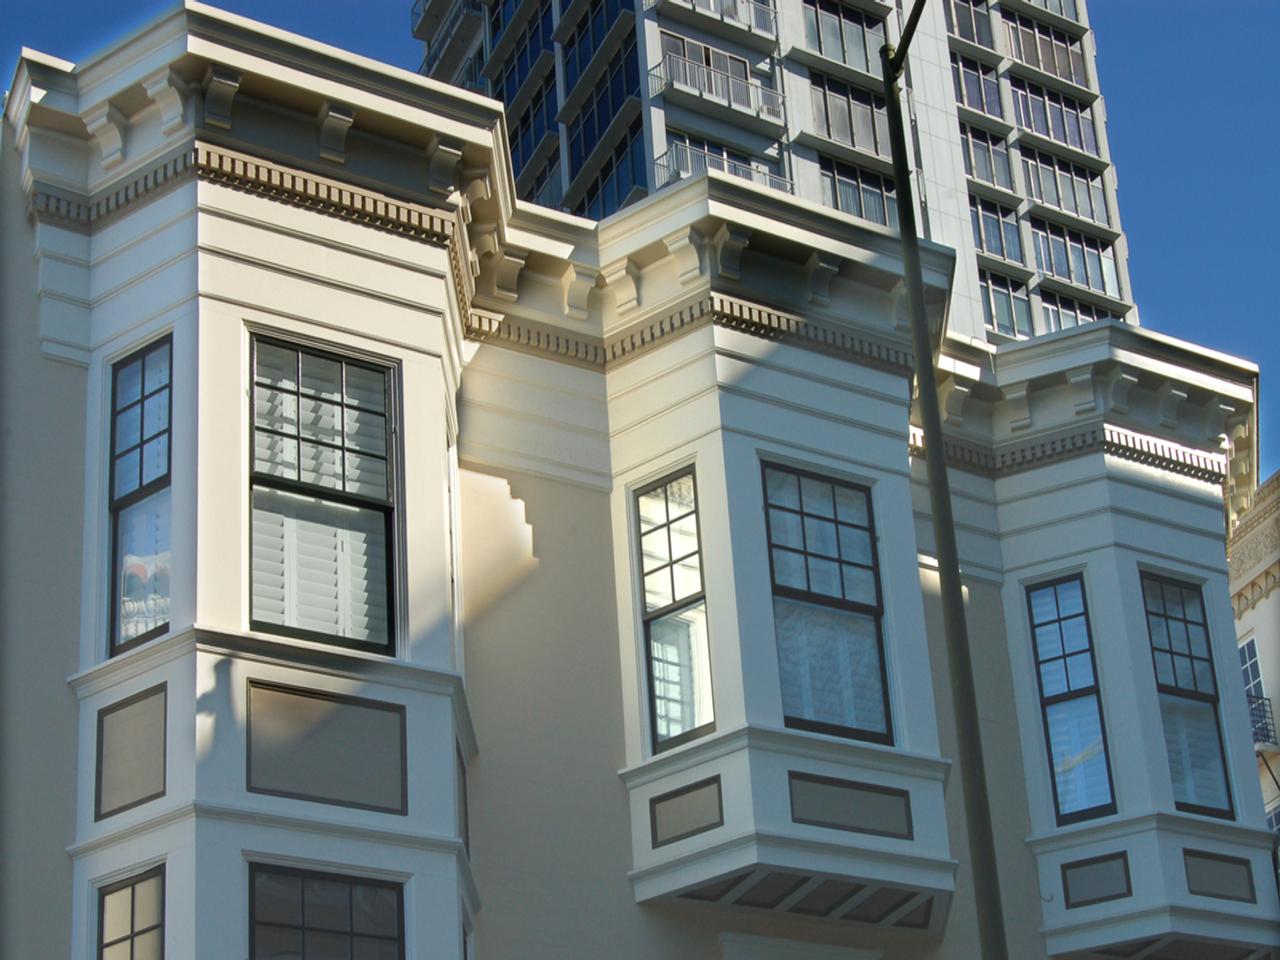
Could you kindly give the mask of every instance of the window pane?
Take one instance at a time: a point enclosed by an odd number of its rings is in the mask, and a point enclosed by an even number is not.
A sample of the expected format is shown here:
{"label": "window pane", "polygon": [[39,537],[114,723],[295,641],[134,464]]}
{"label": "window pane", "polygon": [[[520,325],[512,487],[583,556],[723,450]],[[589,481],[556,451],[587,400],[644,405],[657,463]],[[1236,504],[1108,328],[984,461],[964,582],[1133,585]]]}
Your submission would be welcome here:
{"label": "window pane", "polygon": [[1175,801],[1180,804],[1187,804],[1219,810],[1228,810],[1230,804],[1220,743],[1215,705],[1162,692],[1160,702]]}
{"label": "window pane", "polygon": [[254,621],[321,633],[385,647],[390,644],[386,520],[381,511],[327,502],[321,499],[255,486],[253,492],[252,570],[252,614]]}
{"label": "window pane", "polygon": [[774,609],[785,716],[880,733],[888,731],[875,622],[873,617],[775,596]]}
{"label": "window pane", "polygon": [[1050,705],[1045,712],[1060,816],[1111,804],[1112,799],[1097,699],[1089,695]]}
{"label": "window pane", "polygon": [[167,487],[124,509],[116,518],[117,596],[118,621],[116,625],[116,644],[123,644],[167,624],[169,620],[170,578],[170,537],[171,503],[170,491]]}
{"label": "window pane", "polygon": [[709,657],[705,602],[698,602],[692,606],[654,620],[649,626],[649,652],[653,689],[655,738],[660,743],[710,723],[713,719]]}

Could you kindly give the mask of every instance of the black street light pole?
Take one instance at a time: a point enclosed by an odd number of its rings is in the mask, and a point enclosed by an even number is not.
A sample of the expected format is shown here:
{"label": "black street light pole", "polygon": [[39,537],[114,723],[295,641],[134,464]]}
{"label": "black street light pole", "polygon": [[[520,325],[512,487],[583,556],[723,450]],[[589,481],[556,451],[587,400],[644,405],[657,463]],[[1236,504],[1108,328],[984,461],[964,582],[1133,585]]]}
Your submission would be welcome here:
{"label": "black street light pole", "polygon": [[904,262],[907,299],[915,351],[918,404],[923,429],[928,481],[940,582],[942,613],[949,658],[958,752],[965,807],[982,960],[1008,960],[1008,954],[971,658],[934,369],[935,360],[928,328],[913,195],[898,84],[905,65],[906,53],[927,0],[917,0],[903,29],[897,50],[887,43],[880,51],[885,89]]}

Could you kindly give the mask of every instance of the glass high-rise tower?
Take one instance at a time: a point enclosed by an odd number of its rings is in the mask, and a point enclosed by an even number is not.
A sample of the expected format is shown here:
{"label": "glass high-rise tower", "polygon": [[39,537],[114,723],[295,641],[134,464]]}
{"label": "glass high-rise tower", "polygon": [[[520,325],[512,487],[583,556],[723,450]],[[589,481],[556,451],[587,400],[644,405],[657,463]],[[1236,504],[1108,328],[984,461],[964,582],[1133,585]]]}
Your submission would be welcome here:
{"label": "glass high-rise tower", "polygon": [[[874,0],[505,0],[486,6],[474,0],[416,0],[411,13],[413,31],[426,42],[422,72],[503,100],[520,196],[596,219],[680,179],[711,167],[893,229],[898,223],[878,54],[883,43],[896,37],[908,7]],[[1136,321],[1086,0],[939,0],[928,7],[909,60],[907,104],[923,232],[960,252],[951,320],[952,330],[989,339],[1030,337],[1108,316]]]}

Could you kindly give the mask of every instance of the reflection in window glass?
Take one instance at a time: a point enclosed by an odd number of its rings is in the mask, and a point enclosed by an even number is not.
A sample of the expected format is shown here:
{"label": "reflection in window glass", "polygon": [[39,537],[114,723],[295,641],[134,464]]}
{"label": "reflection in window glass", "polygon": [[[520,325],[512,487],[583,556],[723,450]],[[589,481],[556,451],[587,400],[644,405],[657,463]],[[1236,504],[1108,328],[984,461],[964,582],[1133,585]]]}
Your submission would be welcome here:
{"label": "reflection in window glass", "polygon": [[705,596],[703,584],[695,475],[691,469],[637,493],[638,540],[649,676],[653,750],[663,750],[707,733],[714,727]]}
{"label": "reflection in window glass", "polygon": [[1041,703],[1058,823],[1073,822],[1115,812],[1115,807],[1090,628],[1085,601],[1083,578],[1077,576],[1028,588],[1027,596]]}

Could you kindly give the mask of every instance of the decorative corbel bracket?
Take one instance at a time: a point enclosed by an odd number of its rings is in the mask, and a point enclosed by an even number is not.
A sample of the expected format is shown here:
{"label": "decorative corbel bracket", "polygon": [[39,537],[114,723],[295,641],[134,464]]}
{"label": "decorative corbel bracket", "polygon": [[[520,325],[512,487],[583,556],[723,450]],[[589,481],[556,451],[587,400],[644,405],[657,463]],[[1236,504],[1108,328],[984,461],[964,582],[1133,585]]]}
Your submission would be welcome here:
{"label": "decorative corbel bracket", "polygon": [[[428,166],[428,187],[430,191],[445,196],[451,194],[456,185],[462,156],[460,147],[447,144],[436,134],[432,134],[425,149]],[[469,212],[464,207],[464,219],[469,223]]]}
{"label": "decorative corbel bracket", "polygon": [[672,257],[681,286],[687,286],[701,278],[703,269],[704,248],[706,244],[705,238],[692,227],[685,227],[663,238],[668,255]]}
{"label": "decorative corbel bracket", "polygon": [[109,103],[105,102],[91,109],[82,118],[90,134],[99,146],[101,153],[101,165],[104,170],[110,169],[121,163],[124,157],[124,136],[128,121],[121,112]]}
{"label": "decorative corbel bracket", "polygon": [[354,108],[340,103],[326,102],[319,108],[317,119],[319,126],[319,150],[321,158],[338,164],[345,163],[345,145],[348,134],[354,120]]}
{"label": "decorative corbel bracket", "polygon": [[580,322],[585,322],[588,317],[589,296],[600,275],[600,271],[569,262],[562,279],[565,295],[564,311],[568,318]]}
{"label": "decorative corbel bracket", "polygon": [[219,66],[210,66],[207,70],[203,81],[204,93],[204,121],[206,125],[230,129],[232,122],[232,105],[241,83],[241,74]]}
{"label": "decorative corbel bracket", "polygon": [[1232,421],[1237,412],[1235,405],[1218,395],[1213,395],[1204,406],[1205,416],[1205,433],[1206,439],[1211,441],[1218,440],[1225,446],[1228,432],[1228,423]]}
{"label": "decorative corbel bracket", "polygon": [[1109,409],[1121,414],[1129,413],[1131,401],[1131,392],[1138,382],[1137,376],[1117,366],[1106,375],[1103,384],[1104,395]]}
{"label": "decorative corbel bracket", "polygon": [[971,396],[973,388],[976,384],[974,381],[951,374],[940,384],[938,389],[944,423],[953,426],[960,426],[963,422],[964,408]]}
{"label": "decorative corbel bracket", "polygon": [[1032,418],[1029,401],[1030,382],[1024,381],[1017,383],[1011,384],[1003,388],[1003,397],[1010,413],[1009,427],[1011,431],[1019,431],[1029,428],[1032,422]]}
{"label": "decorative corbel bracket", "polygon": [[738,225],[725,223],[716,232],[712,238],[711,243],[716,255],[714,272],[716,276],[736,280],[741,279],[741,257],[749,242],[752,230]]}
{"label": "decorative corbel bracket", "polygon": [[628,256],[604,268],[601,273],[607,288],[614,292],[617,313],[621,314],[639,305],[640,301],[640,270]]}
{"label": "decorative corbel bracket", "polygon": [[494,261],[495,294],[498,298],[508,302],[515,302],[518,298],[518,281],[528,255],[507,250],[502,250]]}
{"label": "decorative corbel bracket", "polygon": [[167,67],[161,70],[144,79],[142,83],[147,95],[159,108],[161,117],[161,132],[167,136],[172,135],[184,126],[187,84]]}
{"label": "decorative corbel bracket", "polygon": [[1076,416],[1092,413],[1097,410],[1097,400],[1094,388],[1094,371],[1092,365],[1088,365],[1068,370],[1066,375]]}
{"label": "decorative corbel bracket", "polygon": [[1159,387],[1156,392],[1157,407],[1161,425],[1168,428],[1176,428],[1178,424],[1178,418],[1180,407],[1188,398],[1187,392],[1171,382],[1166,382]]}
{"label": "decorative corbel bracket", "polygon": [[809,301],[824,306],[830,304],[830,287],[841,266],[842,258],[836,255],[815,250],[804,265]]}

